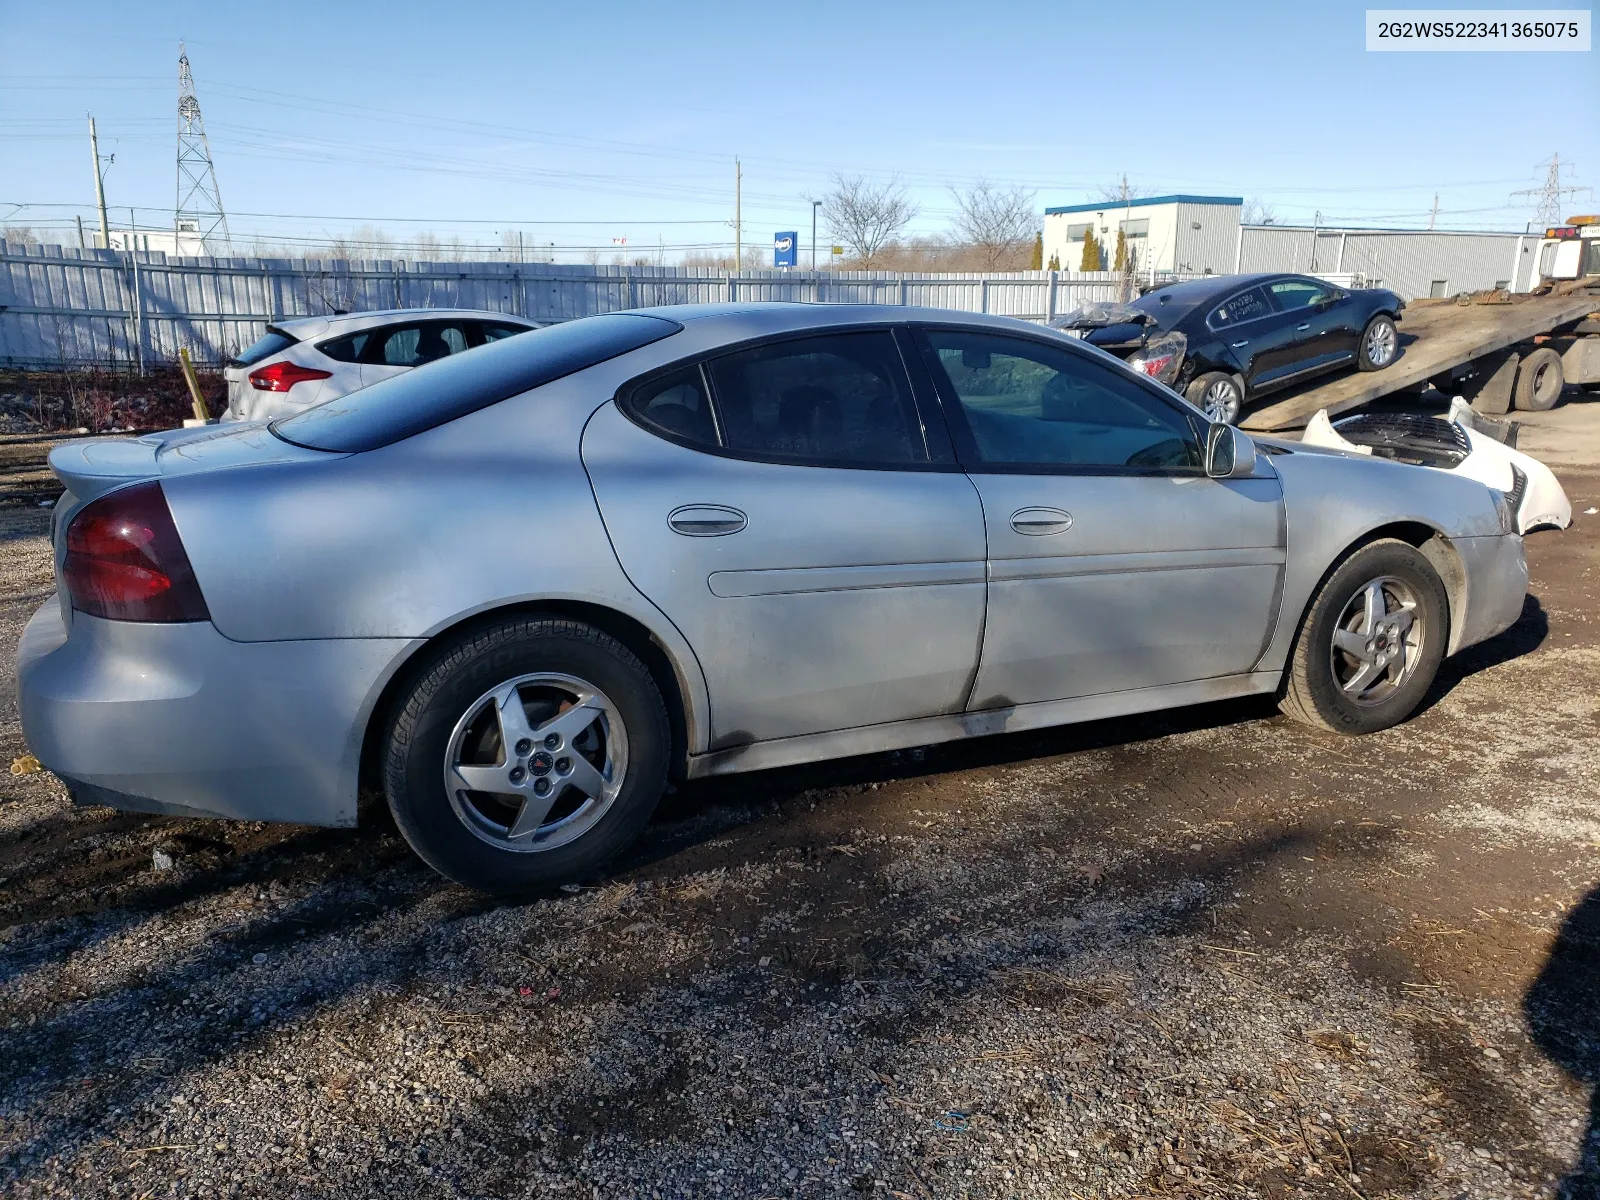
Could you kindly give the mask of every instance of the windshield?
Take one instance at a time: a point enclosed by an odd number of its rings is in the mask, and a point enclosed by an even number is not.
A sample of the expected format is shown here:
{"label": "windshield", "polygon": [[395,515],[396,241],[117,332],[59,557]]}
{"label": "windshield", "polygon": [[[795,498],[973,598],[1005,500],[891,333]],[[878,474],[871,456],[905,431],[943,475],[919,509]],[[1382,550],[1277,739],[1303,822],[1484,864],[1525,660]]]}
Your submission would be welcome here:
{"label": "windshield", "polygon": [[284,441],[314,449],[350,453],[382,447],[664,338],[683,329],[676,321],[638,314],[610,314],[564,322],[444,358],[273,422],[268,428]]}

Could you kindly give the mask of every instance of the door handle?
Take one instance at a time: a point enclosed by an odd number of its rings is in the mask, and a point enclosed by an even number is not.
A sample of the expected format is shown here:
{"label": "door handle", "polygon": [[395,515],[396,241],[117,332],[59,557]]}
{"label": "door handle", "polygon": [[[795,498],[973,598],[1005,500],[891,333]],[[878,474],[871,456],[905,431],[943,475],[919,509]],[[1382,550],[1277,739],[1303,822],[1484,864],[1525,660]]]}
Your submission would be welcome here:
{"label": "door handle", "polygon": [[1310,327],[1310,323],[1306,323],[1297,326],[1295,331],[1307,331]]}
{"label": "door handle", "polygon": [[1018,510],[1011,515],[1010,524],[1014,531],[1020,534],[1032,536],[1045,536],[1064,532],[1071,528],[1073,521],[1071,514],[1063,510],[1045,507],[1030,507]]}
{"label": "door handle", "polygon": [[747,520],[745,514],[734,508],[718,505],[685,505],[674,510],[669,514],[668,524],[673,531],[686,536],[723,536],[736,533],[746,528]]}
{"label": "door handle", "polygon": [[1248,339],[1244,340],[1238,341],[1231,343],[1232,348],[1242,348],[1248,345],[1249,343]]}

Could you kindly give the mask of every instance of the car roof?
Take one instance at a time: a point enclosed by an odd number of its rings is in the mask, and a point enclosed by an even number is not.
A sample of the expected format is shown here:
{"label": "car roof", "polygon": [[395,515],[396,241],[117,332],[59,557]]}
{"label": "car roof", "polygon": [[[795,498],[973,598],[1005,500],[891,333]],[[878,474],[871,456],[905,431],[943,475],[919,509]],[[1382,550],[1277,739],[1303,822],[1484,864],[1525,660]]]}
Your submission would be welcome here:
{"label": "car roof", "polygon": [[407,318],[443,319],[460,318],[501,321],[536,328],[541,322],[512,314],[482,310],[447,308],[402,308],[284,319],[271,322],[272,326],[300,339],[318,336],[324,333],[354,331]]}
{"label": "car roof", "polygon": [[1273,280],[1295,277],[1281,272],[1210,276],[1164,285],[1146,293],[1141,300],[1151,297],[1167,297],[1168,303],[1179,304],[1188,307],[1197,306],[1239,290]]}
{"label": "car roof", "polygon": [[894,325],[949,322],[1050,335],[1055,334],[1038,323],[1009,316],[891,304],[767,302],[723,303],[672,305],[638,309],[631,311],[684,323],[695,323],[698,330],[711,336],[748,337],[810,329],[856,325]]}

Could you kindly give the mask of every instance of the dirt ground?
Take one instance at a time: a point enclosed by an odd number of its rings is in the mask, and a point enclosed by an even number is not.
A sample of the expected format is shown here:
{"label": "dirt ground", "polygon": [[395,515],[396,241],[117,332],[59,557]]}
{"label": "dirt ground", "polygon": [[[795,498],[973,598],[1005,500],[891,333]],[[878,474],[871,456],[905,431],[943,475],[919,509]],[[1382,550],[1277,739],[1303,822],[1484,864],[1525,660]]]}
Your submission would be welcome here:
{"label": "dirt ground", "polygon": [[[1600,408],[1573,394],[1567,407],[1531,419],[1522,446],[1555,464],[1579,514],[1572,529],[1529,538],[1533,587],[1520,623],[1447,664],[1423,711],[1402,727],[1357,742],[1309,732],[1255,700],[727,780],[671,795],[641,846],[602,880],[526,903],[492,902],[444,883],[414,860],[379,807],[357,832],[185,821],[70,807],[48,773],[0,777],[0,1185],[6,1196],[806,1197],[1437,1197],[1600,1196],[1600,808],[1600,515]],[[0,511],[0,751],[23,753],[9,681],[17,632],[51,587],[43,510]]]}

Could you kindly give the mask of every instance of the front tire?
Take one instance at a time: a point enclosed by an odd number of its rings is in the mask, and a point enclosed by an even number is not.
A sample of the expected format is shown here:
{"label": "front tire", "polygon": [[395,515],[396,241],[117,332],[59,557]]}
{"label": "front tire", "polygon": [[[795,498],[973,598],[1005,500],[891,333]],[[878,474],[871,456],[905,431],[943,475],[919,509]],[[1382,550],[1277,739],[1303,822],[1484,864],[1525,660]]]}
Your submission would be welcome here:
{"label": "front tire", "polygon": [[634,840],[646,825],[666,785],[671,736],[662,697],[647,668],[621,642],[589,626],[569,620],[524,617],[505,620],[441,645],[425,660],[390,721],[385,744],[384,789],[398,828],[414,850],[440,874],[473,889],[500,894],[529,893],[590,876]]}
{"label": "front tire", "polygon": [[1212,371],[1201,375],[1188,385],[1184,395],[1192,405],[1202,410],[1213,423],[1236,424],[1242,411],[1244,398],[1237,379],[1226,372]]}
{"label": "front tire", "polygon": [[1398,336],[1394,322],[1389,316],[1380,314],[1368,322],[1361,336],[1358,363],[1360,371],[1374,371],[1384,369],[1393,363],[1398,356]]}
{"label": "front tire", "polygon": [[1438,573],[1417,549],[1397,539],[1383,539],[1364,546],[1339,565],[1319,589],[1304,617],[1292,654],[1279,707],[1286,715],[1313,727],[1351,735],[1367,734],[1396,725],[1412,714],[1431,686],[1448,642],[1449,601]]}

